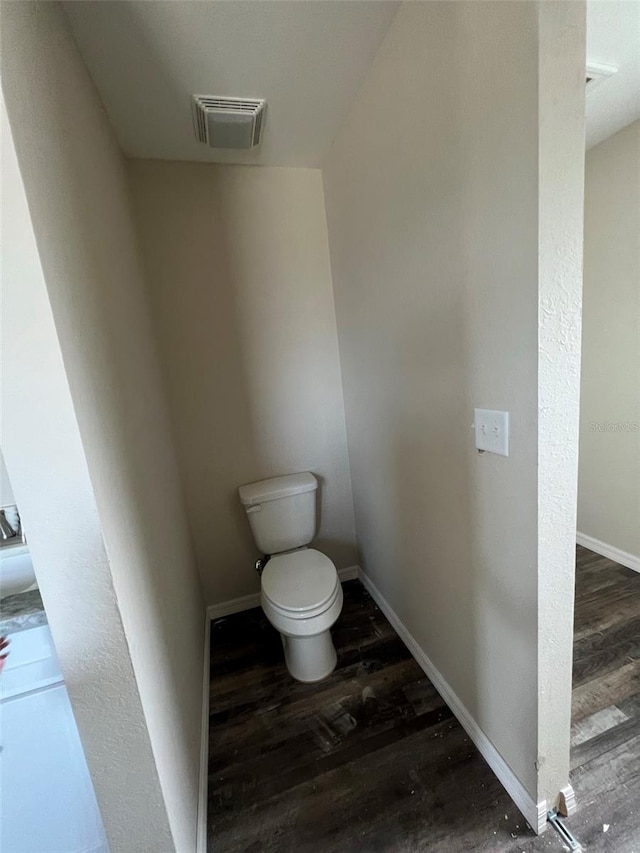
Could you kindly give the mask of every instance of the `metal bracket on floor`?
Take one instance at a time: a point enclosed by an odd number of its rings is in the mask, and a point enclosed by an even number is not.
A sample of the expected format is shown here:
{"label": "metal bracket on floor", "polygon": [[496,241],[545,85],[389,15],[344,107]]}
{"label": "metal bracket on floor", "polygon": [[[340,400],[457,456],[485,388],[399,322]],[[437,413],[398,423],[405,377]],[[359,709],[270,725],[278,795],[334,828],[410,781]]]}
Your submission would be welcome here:
{"label": "metal bracket on floor", "polygon": [[583,849],[581,845],[561,820],[556,809],[554,809],[547,812],[547,820],[558,834],[564,843],[572,853],[582,853]]}

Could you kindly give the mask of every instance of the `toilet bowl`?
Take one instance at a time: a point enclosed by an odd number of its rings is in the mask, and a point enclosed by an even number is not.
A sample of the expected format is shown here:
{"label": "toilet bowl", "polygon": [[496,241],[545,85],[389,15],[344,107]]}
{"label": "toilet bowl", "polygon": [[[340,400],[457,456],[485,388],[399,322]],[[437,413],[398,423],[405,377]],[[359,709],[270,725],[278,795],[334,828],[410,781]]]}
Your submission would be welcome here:
{"label": "toilet bowl", "polygon": [[340,614],[343,602],[342,588],[334,565],[330,559],[320,552],[312,549],[304,549],[273,557],[267,564],[261,576],[261,603],[265,614],[271,623],[281,635],[287,668],[292,676],[301,682],[313,682],[321,680],[330,674],[335,668],[337,657],[330,630]]}
{"label": "toilet bowl", "polygon": [[240,500],[245,508],[255,541],[265,557],[270,556],[261,574],[261,602],[264,613],[281,636],[286,665],[291,675],[301,682],[315,682],[327,677],[336,666],[337,657],[330,631],[340,614],[343,602],[343,593],[335,566],[327,556],[316,550],[307,547],[315,535],[317,481],[311,473],[305,472],[256,482],[239,488]]}

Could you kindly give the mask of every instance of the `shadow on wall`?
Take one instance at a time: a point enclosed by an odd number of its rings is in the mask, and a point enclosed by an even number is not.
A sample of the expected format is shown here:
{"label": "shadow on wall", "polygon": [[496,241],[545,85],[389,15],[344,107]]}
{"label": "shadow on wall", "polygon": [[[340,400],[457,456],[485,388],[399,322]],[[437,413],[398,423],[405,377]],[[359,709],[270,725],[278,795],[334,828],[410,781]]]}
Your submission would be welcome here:
{"label": "shadow on wall", "polygon": [[311,470],[321,482],[321,522],[316,546],[328,554],[340,568],[357,563],[357,558],[339,362],[321,175],[316,170],[139,161],[129,161],[129,173],[148,282],[153,317],[160,348],[196,550],[208,603],[224,601],[257,591],[259,581],[252,568],[258,554],[236,490],[243,483],[299,471]]}
{"label": "shadow on wall", "polygon": [[[395,612],[533,797],[536,793],[537,623],[536,527],[537,345],[538,54],[535,38],[536,10],[520,4],[494,4],[490,21],[472,4],[403,4],[325,164],[324,174],[354,494],[363,567]],[[513,451],[509,459],[476,452],[471,428],[475,406],[510,411]],[[374,126],[377,103],[390,105],[385,127]],[[425,88],[422,81],[436,75],[440,85]],[[407,114],[406,103],[421,107]]]}

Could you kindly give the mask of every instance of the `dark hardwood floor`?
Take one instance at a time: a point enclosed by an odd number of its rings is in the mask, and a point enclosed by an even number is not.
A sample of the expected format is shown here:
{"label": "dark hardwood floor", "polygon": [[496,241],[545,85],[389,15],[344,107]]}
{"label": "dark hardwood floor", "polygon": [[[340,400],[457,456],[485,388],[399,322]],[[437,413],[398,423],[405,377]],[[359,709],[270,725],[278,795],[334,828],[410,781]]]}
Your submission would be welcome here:
{"label": "dark hardwood floor", "polygon": [[[312,686],[293,681],[284,667],[280,639],[259,608],[215,621],[212,625],[209,790],[209,851],[263,853],[357,851],[364,853],[436,853],[466,851],[521,853],[563,850],[563,844],[551,829],[537,839],[471,742],[359,581],[346,582],[344,610],[333,632],[338,654],[338,668],[327,680]],[[586,850],[613,853],[640,853],[640,576],[579,547],[576,597],[573,780],[580,809],[568,824]]]}
{"label": "dark hardwood floor", "polygon": [[640,575],[578,545],[574,637],[572,760],[572,781],[578,801],[578,811],[570,820],[571,829],[588,851],[614,853],[640,853]]}

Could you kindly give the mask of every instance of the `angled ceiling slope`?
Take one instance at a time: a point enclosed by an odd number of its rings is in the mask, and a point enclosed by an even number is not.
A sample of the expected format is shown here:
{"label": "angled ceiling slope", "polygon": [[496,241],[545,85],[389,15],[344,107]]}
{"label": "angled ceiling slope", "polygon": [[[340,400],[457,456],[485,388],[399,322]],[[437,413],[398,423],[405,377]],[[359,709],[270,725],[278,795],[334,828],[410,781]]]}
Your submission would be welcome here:
{"label": "angled ceiling slope", "polygon": [[594,146],[640,117],[640,3],[635,0],[593,0],[587,4],[587,62],[604,64],[617,68],[616,73],[592,91],[587,90],[586,108],[587,128],[587,148]]}
{"label": "angled ceiling slope", "polygon": [[[319,166],[351,104],[399,5],[381,0],[359,2],[264,0],[192,2],[141,2],[77,0],[63,4],[81,54],[100,93],[123,151],[130,157],[297,166]],[[213,150],[195,140],[192,122],[191,98],[192,93],[268,99],[263,141],[259,148],[245,152]]]}
{"label": "angled ceiling slope", "polygon": [[[73,0],[63,4],[78,46],[103,100],[124,153],[132,157],[295,166],[319,166],[351,104],[399,5],[395,0],[299,0],[219,0],[155,2],[144,0]],[[615,75],[587,95],[587,147],[591,147],[640,117],[640,3],[636,0],[589,0],[587,7],[588,30],[587,60],[617,67]],[[268,105],[263,144],[257,149],[245,152],[211,150],[194,139],[191,111],[192,93],[267,98]]]}

